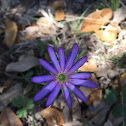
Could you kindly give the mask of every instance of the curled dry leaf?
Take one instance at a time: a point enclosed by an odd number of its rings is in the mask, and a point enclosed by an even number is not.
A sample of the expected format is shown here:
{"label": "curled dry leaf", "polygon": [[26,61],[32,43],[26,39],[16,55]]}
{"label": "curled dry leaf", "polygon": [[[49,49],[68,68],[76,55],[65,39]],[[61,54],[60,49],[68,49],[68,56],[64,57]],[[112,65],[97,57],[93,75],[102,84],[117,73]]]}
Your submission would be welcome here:
{"label": "curled dry leaf", "polygon": [[5,20],[5,21],[7,28],[5,31],[5,37],[3,41],[4,45],[5,43],[10,49],[12,47],[15,42],[17,35],[18,28],[15,22],[12,21],[8,19]]}
{"label": "curled dry leaf", "polygon": [[79,68],[79,71],[88,72],[93,72],[97,74],[98,74],[97,67],[97,65],[94,59],[89,59],[83,66]]}
{"label": "curled dry leaf", "polygon": [[1,115],[0,116],[0,124],[3,126],[23,126],[22,122],[21,121],[17,116],[12,110],[8,108],[4,108],[2,111]]}
{"label": "curled dry leaf", "polygon": [[64,124],[63,116],[61,111],[60,111],[55,108],[49,108],[49,107],[41,111],[41,113],[46,120],[48,124],[49,125],[54,126],[55,124],[62,125]]}
{"label": "curled dry leaf", "polygon": [[105,42],[109,43],[109,44],[113,45],[113,40],[114,42],[117,38],[118,30],[117,28],[118,26],[116,22],[112,22],[111,24],[106,27],[109,27],[104,30],[99,30],[95,31],[96,34],[98,38]]}
{"label": "curled dry leaf", "polygon": [[54,8],[54,9],[65,6],[65,1],[63,0],[58,0],[54,1],[51,5],[50,3],[50,7]]}
{"label": "curled dry leaf", "polygon": [[58,9],[55,14],[55,21],[60,21],[64,20],[65,16],[64,10],[62,9]]}
{"label": "curled dry leaf", "polygon": [[96,11],[90,14],[86,17],[82,23],[80,32],[88,32],[95,31],[100,29],[102,25],[106,25],[108,22],[112,17],[112,10],[108,8],[105,8],[101,10],[96,10]]}

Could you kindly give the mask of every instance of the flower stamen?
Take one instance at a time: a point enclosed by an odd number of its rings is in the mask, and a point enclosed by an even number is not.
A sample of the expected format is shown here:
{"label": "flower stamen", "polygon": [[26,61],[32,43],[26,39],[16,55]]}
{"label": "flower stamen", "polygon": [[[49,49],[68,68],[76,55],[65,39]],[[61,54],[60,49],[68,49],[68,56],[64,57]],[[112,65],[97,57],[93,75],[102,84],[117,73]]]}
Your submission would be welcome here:
{"label": "flower stamen", "polygon": [[61,73],[59,74],[58,74],[56,78],[59,83],[62,83],[67,82],[68,78],[67,74],[65,73]]}

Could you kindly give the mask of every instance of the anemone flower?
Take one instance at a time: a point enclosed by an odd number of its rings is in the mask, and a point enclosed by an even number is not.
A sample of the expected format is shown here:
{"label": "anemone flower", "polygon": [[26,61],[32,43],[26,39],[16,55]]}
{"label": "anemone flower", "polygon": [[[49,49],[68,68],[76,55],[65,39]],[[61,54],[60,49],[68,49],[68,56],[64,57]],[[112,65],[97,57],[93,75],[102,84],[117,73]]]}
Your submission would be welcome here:
{"label": "anemone flower", "polygon": [[74,94],[76,96],[84,102],[88,101],[87,100],[86,96],[75,86],[82,86],[90,88],[96,88],[98,87],[97,84],[91,81],[85,79],[91,78],[91,74],[85,72],[81,73],[73,73],[77,70],[87,61],[87,57],[85,56],[80,59],[74,64],[78,51],[78,45],[76,44],[74,44],[70,53],[65,63],[65,56],[64,51],[62,47],[59,47],[58,51],[59,61],[58,60],[56,55],[52,47],[50,45],[48,48],[48,52],[53,65],[54,65],[54,67],[51,65],[46,61],[42,59],[39,59],[40,64],[48,71],[52,73],[53,74],[48,75],[38,76],[32,77],[31,81],[34,83],[39,83],[50,82],[36,94],[34,98],[34,101],[37,101],[41,99],[50,93],[46,102],[46,105],[47,107],[51,105],[54,101],[59,93],[61,89],[61,87],[63,87],[63,91],[66,102],[69,107],[73,106],[72,105],[72,102],[69,91],[70,89]]}

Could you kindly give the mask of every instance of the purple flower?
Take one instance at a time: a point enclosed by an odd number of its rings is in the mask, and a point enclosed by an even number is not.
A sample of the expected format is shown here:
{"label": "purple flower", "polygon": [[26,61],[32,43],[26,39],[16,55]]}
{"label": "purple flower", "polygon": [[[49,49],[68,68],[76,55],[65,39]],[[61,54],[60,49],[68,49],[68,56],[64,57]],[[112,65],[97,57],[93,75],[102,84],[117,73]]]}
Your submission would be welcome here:
{"label": "purple flower", "polygon": [[40,64],[47,70],[53,74],[51,75],[36,76],[31,79],[31,81],[34,83],[38,83],[49,82],[46,86],[37,93],[34,98],[34,101],[37,101],[41,99],[50,93],[50,94],[47,100],[46,105],[47,107],[51,105],[53,103],[61,89],[62,86],[63,88],[64,96],[67,104],[70,108],[72,105],[72,101],[70,96],[69,89],[80,99],[85,102],[87,101],[87,98],[85,96],[76,86],[82,86],[91,88],[95,88],[99,87],[95,83],[85,79],[91,78],[91,74],[83,72],[84,73],[73,73],[77,70],[87,61],[87,57],[85,56],[80,59],[74,64],[78,51],[78,45],[76,44],[74,44],[70,53],[65,63],[65,56],[64,51],[62,47],[59,47],[58,52],[59,58],[59,62],[56,55],[52,47],[50,45],[48,48],[48,52],[51,60],[54,66],[54,67],[52,66],[46,61],[42,59],[39,59]]}

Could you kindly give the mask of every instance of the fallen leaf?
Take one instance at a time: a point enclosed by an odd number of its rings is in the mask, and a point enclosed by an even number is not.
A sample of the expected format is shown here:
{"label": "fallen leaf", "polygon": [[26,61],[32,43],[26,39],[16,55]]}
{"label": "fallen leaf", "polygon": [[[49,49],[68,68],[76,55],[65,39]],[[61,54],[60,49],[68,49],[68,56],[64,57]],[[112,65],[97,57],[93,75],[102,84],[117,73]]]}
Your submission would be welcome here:
{"label": "fallen leaf", "polygon": [[65,14],[63,9],[58,9],[55,14],[55,21],[61,21],[65,19]]}
{"label": "fallen leaf", "polygon": [[65,1],[63,0],[57,0],[55,1],[51,4],[49,6],[55,9],[61,7],[65,6]]}
{"label": "fallen leaf", "polygon": [[17,116],[12,110],[8,108],[4,108],[2,111],[1,115],[0,116],[0,124],[3,126],[23,126],[22,122],[21,121]]}
{"label": "fallen leaf", "polygon": [[5,21],[7,29],[5,31],[5,39],[3,41],[4,45],[5,43],[10,49],[12,47],[15,42],[17,35],[18,28],[15,22],[12,21],[8,19],[5,20]]}
{"label": "fallen leaf", "polygon": [[98,74],[97,67],[96,63],[94,59],[89,59],[83,66],[78,69],[79,71],[88,72],[93,72],[97,74]]}
{"label": "fallen leaf", "polygon": [[96,11],[90,14],[86,17],[82,23],[80,32],[88,32],[95,31],[100,29],[102,25],[106,25],[108,22],[112,17],[112,10],[108,8],[105,8],[101,10],[96,10]]}
{"label": "fallen leaf", "polygon": [[106,27],[109,27],[104,30],[99,30],[95,31],[96,36],[101,40],[110,44],[113,45],[113,40],[114,42],[117,38],[118,31],[117,27],[118,25],[117,24],[113,22],[114,23],[112,23]]}
{"label": "fallen leaf", "polygon": [[41,111],[41,113],[46,120],[48,124],[49,125],[54,126],[55,124],[62,125],[64,124],[63,116],[61,111],[60,111],[55,108],[49,108],[49,107]]}
{"label": "fallen leaf", "polygon": [[17,62],[13,62],[7,65],[6,70],[8,72],[24,72],[38,65],[40,65],[38,58],[37,58],[33,56],[28,56],[24,57],[24,58]]}

